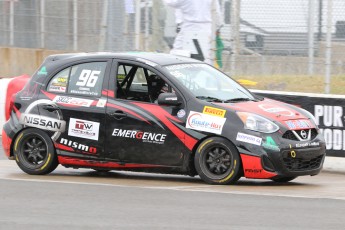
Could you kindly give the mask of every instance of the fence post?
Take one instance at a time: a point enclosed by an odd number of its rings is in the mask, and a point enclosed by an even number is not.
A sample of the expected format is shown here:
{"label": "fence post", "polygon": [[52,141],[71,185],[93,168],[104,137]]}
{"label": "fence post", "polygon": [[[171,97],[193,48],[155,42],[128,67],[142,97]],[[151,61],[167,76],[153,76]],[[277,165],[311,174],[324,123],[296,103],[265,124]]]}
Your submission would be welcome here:
{"label": "fence post", "polygon": [[328,94],[330,93],[331,64],[332,40],[331,42],[332,36],[332,24],[333,4],[333,0],[328,0],[327,3],[327,25],[326,44],[325,64],[325,93]]}
{"label": "fence post", "polygon": [[308,75],[311,76],[314,74],[314,28],[315,10],[315,0],[309,0],[309,8],[308,27]]}
{"label": "fence post", "polygon": [[74,0],[73,3],[73,49],[74,51],[78,50],[78,0]]}
{"label": "fence post", "polygon": [[140,0],[136,0],[135,9],[135,50],[140,50],[140,42],[141,24],[141,8],[140,4],[141,2]]}

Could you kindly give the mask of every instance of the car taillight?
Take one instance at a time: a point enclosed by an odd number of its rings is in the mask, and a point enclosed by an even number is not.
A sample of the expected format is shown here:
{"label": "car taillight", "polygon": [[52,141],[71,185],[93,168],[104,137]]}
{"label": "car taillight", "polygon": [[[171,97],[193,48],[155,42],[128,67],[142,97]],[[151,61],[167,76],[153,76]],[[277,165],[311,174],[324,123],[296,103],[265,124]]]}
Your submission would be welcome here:
{"label": "car taillight", "polygon": [[5,115],[6,117],[6,122],[10,117],[12,109],[13,111],[14,109],[14,102],[17,94],[14,94],[10,97],[9,102],[9,103],[6,109]]}

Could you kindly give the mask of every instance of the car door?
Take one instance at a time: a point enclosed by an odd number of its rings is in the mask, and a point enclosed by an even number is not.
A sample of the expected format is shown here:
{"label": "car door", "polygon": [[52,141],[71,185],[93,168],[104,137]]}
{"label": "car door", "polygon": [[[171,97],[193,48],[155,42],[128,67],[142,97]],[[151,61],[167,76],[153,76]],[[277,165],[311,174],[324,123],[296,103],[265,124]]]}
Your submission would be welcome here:
{"label": "car door", "polygon": [[114,62],[114,76],[110,78],[109,87],[116,89],[115,97],[109,97],[106,109],[106,121],[107,125],[106,138],[106,157],[110,159],[126,163],[152,164],[157,165],[177,166],[181,164],[184,157],[183,153],[186,149],[183,143],[184,134],[178,130],[177,126],[181,122],[177,117],[178,111],[183,109],[183,104],[179,107],[163,106],[158,105],[152,97],[149,92],[151,88],[147,80],[149,77],[153,78],[162,77],[159,72],[143,64],[129,61]]}
{"label": "car door", "polygon": [[[103,85],[109,74],[112,60],[110,59],[96,59],[71,64],[62,68],[53,75],[38,98],[37,104],[39,108],[40,115],[46,118],[47,122],[51,121],[54,127],[51,130],[52,138],[59,155],[90,159],[97,159],[103,156],[104,151],[105,129],[105,106],[107,98],[106,95],[102,95]],[[63,121],[64,125],[58,125]],[[58,120],[60,123],[53,123]]]}

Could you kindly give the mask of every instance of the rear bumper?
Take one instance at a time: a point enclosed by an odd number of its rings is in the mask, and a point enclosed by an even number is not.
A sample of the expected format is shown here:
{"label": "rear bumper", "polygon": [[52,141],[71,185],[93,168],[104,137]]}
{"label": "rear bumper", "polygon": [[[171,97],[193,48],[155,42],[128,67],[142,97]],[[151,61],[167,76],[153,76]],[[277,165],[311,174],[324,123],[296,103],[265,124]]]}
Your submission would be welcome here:
{"label": "rear bumper", "polygon": [[11,156],[10,150],[11,146],[12,140],[7,134],[3,128],[2,131],[2,144],[4,151],[5,154],[9,159]]}

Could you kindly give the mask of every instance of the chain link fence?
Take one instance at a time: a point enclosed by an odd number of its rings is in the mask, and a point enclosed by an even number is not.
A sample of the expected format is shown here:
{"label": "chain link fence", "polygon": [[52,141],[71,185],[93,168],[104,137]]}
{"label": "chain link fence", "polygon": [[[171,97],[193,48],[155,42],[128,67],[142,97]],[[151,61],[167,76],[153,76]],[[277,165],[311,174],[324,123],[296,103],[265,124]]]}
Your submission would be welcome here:
{"label": "chain link fence", "polygon": [[[221,7],[224,21],[221,33],[224,45],[223,56],[223,71],[239,78],[244,77],[253,79],[276,76],[288,77],[303,76],[317,76],[324,77],[327,93],[327,85],[331,75],[342,76],[345,70],[345,0],[219,0]],[[174,17],[174,9],[166,6],[162,0],[0,0],[0,46],[43,49],[67,51],[124,51],[135,50],[169,52],[176,34],[176,27]],[[267,89],[279,89],[283,87],[273,87]]]}

